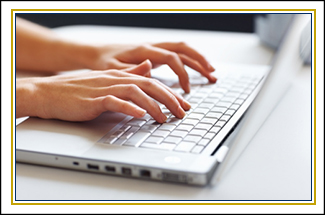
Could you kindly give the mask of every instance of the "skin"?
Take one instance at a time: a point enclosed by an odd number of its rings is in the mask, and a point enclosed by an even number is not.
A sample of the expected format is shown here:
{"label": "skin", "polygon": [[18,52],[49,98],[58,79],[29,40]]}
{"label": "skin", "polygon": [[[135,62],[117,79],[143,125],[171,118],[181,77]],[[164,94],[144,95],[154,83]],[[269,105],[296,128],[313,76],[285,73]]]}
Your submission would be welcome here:
{"label": "skin", "polygon": [[[176,117],[181,118],[185,116],[185,111],[190,109],[190,104],[181,97],[159,81],[151,78],[150,71],[154,67],[166,64],[178,75],[181,86],[186,93],[190,92],[189,77],[183,66],[188,66],[199,72],[211,82],[216,82],[216,78],[210,74],[215,70],[202,55],[184,43],[164,43],[133,45],[120,44],[100,45],[102,46],[77,43],[60,38],[49,29],[19,18],[16,18],[16,69],[23,71],[32,71],[50,75],[46,77],[27,78],[17,79],[16,84],[16,117],[33,116],[48,119],[52,118],[70,121],[84,121],[93,119],[106,111],[120,112],[137,117],[142,117],[146,112],[160,123],[165,121],[166,117],[161,111],[154,99],[165,105]],[[61,75],[54,75],[60,71],[78,70],[79,69],[89,69],[94,71],[79,74]]]}

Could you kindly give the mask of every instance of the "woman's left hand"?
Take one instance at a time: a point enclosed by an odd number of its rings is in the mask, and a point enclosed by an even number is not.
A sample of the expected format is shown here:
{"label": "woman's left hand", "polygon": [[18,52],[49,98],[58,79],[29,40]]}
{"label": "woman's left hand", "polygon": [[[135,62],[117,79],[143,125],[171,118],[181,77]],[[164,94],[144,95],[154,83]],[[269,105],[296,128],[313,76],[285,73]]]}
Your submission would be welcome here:
{"label": "woman's left hand", "polygon": [[[114,45],[98,46],[96,50],[95,60],[91,61],[91,65],[89,67],[96,70],[117,69],[123,69],[133,67],[148,59],[152,62],[154,68],[166,63],[177,75],[181,86],[187,94],[190,90],[189,77],[183,65],[186,65],[202,74],[204,76],[211,82],[216,82],[216,78],[210,73],[215,70],[209,63],[204,56],[203,56],[195,50],[183,42],[176,43],[170,42],[164,42],[164,43],[133,45]],[[150,77],[150,72],[137,74],[143,76]]]}

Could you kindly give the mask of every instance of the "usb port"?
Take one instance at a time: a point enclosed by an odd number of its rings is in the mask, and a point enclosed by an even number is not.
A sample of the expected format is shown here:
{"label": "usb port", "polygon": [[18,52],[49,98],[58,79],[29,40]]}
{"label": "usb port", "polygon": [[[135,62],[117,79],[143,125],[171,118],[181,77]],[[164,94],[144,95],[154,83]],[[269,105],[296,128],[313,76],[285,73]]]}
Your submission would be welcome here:
{"label": "usb port", "polygon": [[150,178],[151,176],[151,172],[147,170],[140,170],[140,176],[143,177]]}
{"label": "usb port", "polygon": [[105,170],[109,172],[115,172],[116,170],[117,169],[113,166],[105,166]]}
{"label": "usb port", "polygon": [[87,164],[88,169],[97,170],[99,170],[99,166],[97,165],[91,164]]}

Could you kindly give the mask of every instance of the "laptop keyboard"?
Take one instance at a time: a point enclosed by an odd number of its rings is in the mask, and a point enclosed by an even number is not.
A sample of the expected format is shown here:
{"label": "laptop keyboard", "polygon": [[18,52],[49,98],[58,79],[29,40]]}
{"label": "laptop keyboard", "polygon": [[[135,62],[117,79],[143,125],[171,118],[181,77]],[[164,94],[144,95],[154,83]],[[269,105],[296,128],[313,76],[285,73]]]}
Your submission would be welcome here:
{"label": "laptop keyboard", "polygon": [[263,77],[251,77],[247,76],[237,77],[228,77],[218,80],[216,84],[209,84],[196,86],[191,88],[191,93],[182,95],[192,106],[190,110],[186,111],[186,115],[183,119],[179,119],[172,115],[168,109],[164,105],[160,105],[162,111],[167,117],[166,123],[161,124],[157,123],[151,116],[147,114],[142,118],[134,118],[127,122],[114,133],[105,136],[101,143],[131,147],[147,148],[161,150],[172,150],[180,152],[195,153],[201,153],[204,149],[236,112],[253,91]]}

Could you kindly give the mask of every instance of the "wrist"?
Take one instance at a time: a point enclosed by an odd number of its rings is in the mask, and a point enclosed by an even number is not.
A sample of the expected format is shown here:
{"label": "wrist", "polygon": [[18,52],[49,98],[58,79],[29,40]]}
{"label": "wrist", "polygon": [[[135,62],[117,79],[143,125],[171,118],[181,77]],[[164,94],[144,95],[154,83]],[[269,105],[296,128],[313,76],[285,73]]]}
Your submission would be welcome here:
{"label": "wrist", "polygon": [[23,78],[21,79],[17,79],[16,84],[16,118],[27,116],[37,116],[35,106],[37,102],[35,101],[36,97],[34,81],[32,80],[35,78]]}
{"label": "wrist", "polygon": [[57,43],[58,53],[65,55],[64,56],[64,60],[65,58],[71,68],[69,69],[95,69],[95,63],[98,58],[99,53],[98,50],[97,46],[91,45],[72,42],[66,41],[60,41]]}

